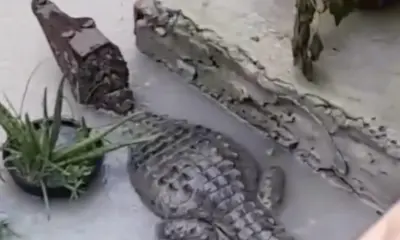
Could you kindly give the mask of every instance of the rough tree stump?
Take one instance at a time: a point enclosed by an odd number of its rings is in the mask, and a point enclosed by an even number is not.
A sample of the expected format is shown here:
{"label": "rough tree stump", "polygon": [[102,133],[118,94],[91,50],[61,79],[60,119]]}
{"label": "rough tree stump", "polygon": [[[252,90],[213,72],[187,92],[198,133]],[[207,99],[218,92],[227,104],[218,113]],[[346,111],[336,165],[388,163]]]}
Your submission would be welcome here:
{"label": "rough tree stump", "polygon": [[55,58],[62,72],[69,82],[75,99],[81,104],[94,106],[97,109],[102,109],[124,115],[133,110],[134,106],[134,101],[133,94],[129,86],[129,72],[127,68],[127,64],[122,55],[118,47],[114,44],[97,28],[94,19],[87,17],[81,17],[75,18],[68,15],[60,9],[53,2],[46,0],[32,0],[31,4],[32,10],[38,21],[46,37]]}

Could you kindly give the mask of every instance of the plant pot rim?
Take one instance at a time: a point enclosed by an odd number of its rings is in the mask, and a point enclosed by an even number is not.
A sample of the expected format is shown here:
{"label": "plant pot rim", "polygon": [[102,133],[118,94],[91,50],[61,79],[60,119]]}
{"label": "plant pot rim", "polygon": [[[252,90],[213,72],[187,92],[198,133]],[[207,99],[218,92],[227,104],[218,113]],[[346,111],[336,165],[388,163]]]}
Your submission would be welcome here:
{"label": "plant pot rim", "polygon": [[[3,149],[2,150],[4,165],[11,177],[18,187],[19,187],[24,191],[30,194],[37,196],[43,197],[41,186],[35,183],[31,183],[29,182],[15,170],[9,168],[14,167],[13,161],[6,161],[6,160],[10,153],[7,150]],[[83,177],[84,184],[78,189],[85,189],[94,181],[101,171],[104,159],[104,155],[95,160],[94,167],[90,174]],[[71,191],[63,186],[46,186],[47,194],[49,198],[67,198],[71,196]],[[62,125],[69,127],[77,128],[82,125],[76,120],[71,118],[62,118],[61,121]],[[44,118],[40,118],[32,121],[34,123],[39,123],[45,120]],[[96,146],[100,147],[104,145],[104,140],[99,140],[98,145]],[[8,135],[6,140],[3,144],[3,146],[9,144],[9,140]],[[47,120],[51,122],[54,120],[50,116]],[[90,132],[93,128],[88,128]]]}
{"label": "plant pot rim", "polygon": [[[61,117],[61,121],[62,123],[76,127],[80,127],[81,125],[81,123],[77,120],[71,117]],[[38,118],[31,121],[34,123],[36,123],[41,122],[45,120],[45,118],[41,117],[42,118]],[[47,120],[51,122],[54,121],[54,117],[53,116],[49,116],[47,119]]]}

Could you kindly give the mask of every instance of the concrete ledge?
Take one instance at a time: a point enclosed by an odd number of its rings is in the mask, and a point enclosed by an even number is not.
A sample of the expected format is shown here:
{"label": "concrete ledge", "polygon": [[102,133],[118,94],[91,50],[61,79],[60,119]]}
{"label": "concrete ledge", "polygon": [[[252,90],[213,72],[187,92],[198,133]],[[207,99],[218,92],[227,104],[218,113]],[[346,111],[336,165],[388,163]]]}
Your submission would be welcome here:
{"label": "concrete ledge", "polygon": [[[385,210],[400,197],[400,189],[396,187],[400,180],[399,167],[400,149],[395,132],[380,124],[373,117],[371,121],[362,118],[364,111],[354,112],[354,105],[341,101],[340,97],[314,88],[294,83],[291,68],[292,62],[289,38],[279,33],[271,33],[271,28],[257,17],[245,0],[232,6],[222,0],[190,2],[190,4],[182,0],[140,0],[135,3],[134,11],[136,42],[138,49],[155,60],[161,62],[171,69],[187,77],[188,82],[244,120],[290,150],[297,159],[307,164],[337,185],[357,195],[381,212]],[[266,50],[254,51],[260,42]],[[229,23],[231,19],[230,24],[222,28],[223,23]],[[350,110],[355,116],[349,114]]]}

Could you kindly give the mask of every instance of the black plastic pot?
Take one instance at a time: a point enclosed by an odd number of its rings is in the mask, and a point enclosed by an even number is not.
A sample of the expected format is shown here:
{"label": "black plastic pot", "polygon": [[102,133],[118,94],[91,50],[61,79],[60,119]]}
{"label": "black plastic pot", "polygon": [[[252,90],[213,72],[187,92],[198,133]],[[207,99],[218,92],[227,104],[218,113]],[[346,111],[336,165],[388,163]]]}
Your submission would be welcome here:
{"label": "black plastic pot", "polygon": [[[43,197],[42,189],[41,189],[40,185],[36,185],[28,182],[13,169],[14,165],[12,161],[5,161],[4,164],[13,180],[23,191],[32,195]],[[94,181],[101,171],[104,158],[102,157],[96,160],[92,173],[87,176],[83,179],[83,183],[79,189],[82,190],[86,190],[90,185]],[[71,196],[71,192],[69,189],[62,186],[57,187],[46,187],[48,198],[68,198]],[[62,119],[62,127],[68,128],[77,128],[81,125],[79,123],[73,120],[67,119]],[[74,139],[68,138],[68,136],[64,136],[60,133],[59,137],[66,137],[67,144],[73,144],[75,143]],[[39,128],[43,120],[42,119],[34,121],[34,127]],[[10,156],[10,152],[3,149],[3,159],[7,159],[8,156]],[[99,141],[97,144],[98,148],[103,146],[103,141]],[[3,146],[7,146],[9,143],[8,137],[6,141]],[[53,122],[50,118],[49,123]]]}

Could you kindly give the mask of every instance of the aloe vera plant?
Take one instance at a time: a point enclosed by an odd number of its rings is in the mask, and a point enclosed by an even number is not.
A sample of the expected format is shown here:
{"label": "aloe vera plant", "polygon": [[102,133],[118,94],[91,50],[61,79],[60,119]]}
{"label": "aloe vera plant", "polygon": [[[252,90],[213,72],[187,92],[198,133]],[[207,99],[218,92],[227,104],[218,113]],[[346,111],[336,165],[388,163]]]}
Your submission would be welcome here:
{"label": "aloe vera plant", "polygon": [[95,161],[102,157],[105,153],[136,143],[150,140],[155,136],[147,136],[123,143],[110,144],[105,145],[104,137],[135,116],[135,114],[126,117],[116,124],[104,131],[91,134],[90,130],[87,126],[83,118],[80,125],[77,130],[76,138],[74,144],[65,146],[59,146],[56,144],[59,136],[63,121],[62,117],[63,87],[65,79],[62,79],[58,87],[53,116],[49,117],[47,106],[47,89],[44,90],[43,99],[43,119],[40,121],[32,121],[27,113],[23,116],[14,114],[4,104],[0,103],[0,125],[5,131],[7,135],[7,140],[3,146],[3,153],[7,151],[8,155],[4,160],[4,164],[10,171],[14,171],[20,177],[30,184],[41,187],[42,193],[47,210],[49,207],[47,189],[52,183],[66,188],[70,190],[72,198],[76,198],[81,191],[80,187],[84,182],[84,177],[89,175],[96,164]]}

